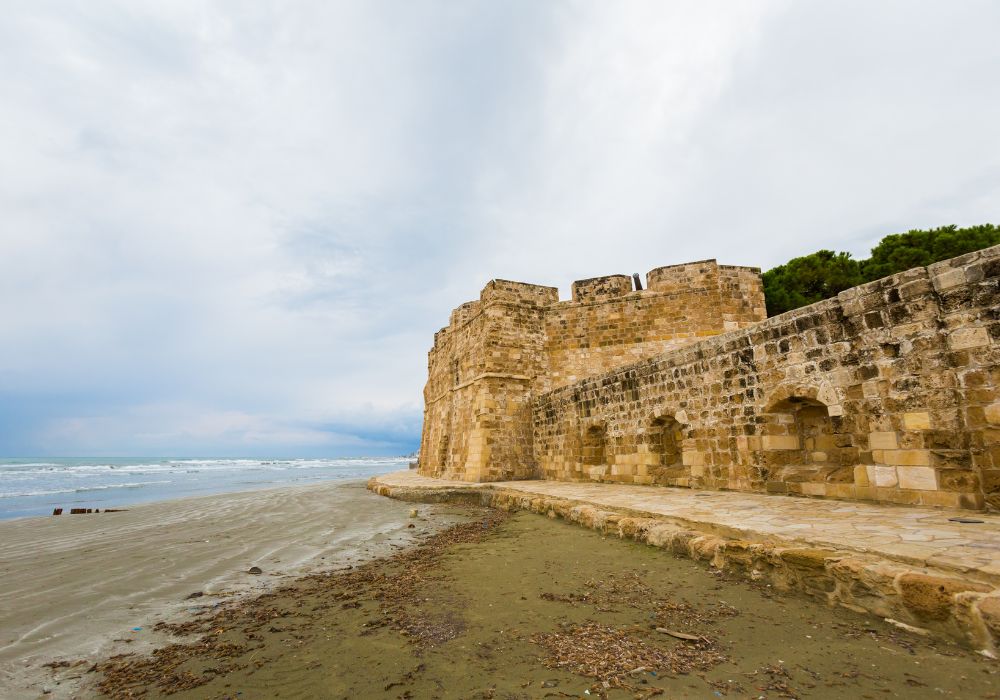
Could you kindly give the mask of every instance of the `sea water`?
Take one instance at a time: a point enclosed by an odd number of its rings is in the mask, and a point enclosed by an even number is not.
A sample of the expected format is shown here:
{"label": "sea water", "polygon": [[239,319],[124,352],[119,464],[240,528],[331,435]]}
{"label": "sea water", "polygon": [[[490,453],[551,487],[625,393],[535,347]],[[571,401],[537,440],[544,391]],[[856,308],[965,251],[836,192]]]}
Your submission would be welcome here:
{"label": "sea water", "polygon": [[306,459],[269,460],[231,459],[140,460],[132,459],[0,459],[0,520],[20,517],[51,514],[54,508],[95,508],[105,509],[190,496],[232,492],[287,485],[301,485],[329,480],[366,479],[374,475],[406,468],[411,458],[401,457],[376,458]]}

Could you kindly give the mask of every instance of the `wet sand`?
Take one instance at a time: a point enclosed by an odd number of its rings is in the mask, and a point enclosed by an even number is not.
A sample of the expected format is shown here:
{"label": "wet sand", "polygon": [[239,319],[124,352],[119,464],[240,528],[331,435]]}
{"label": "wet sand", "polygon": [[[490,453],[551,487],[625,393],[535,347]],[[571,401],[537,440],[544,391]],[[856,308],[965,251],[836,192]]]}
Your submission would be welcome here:
{"label": "wet sand", "polygon": [[480,521],[454,526],[390,557],[344,570],[319,573],[293,581],[261,597],[200,615],[180,615],[169,628],[175,642],[152,657],[128,656],[103,662],[90,674],[112,697],[233,698],[648,698],[1000,698],[1000,664],[960,648],[910,635],[873,618],[772,592],[767,587],[736,580],[646,545],[614,539],[562,522],[527,513],[512,515],[480,510]]}
{"label": "wet sand", "polygon": [[[80,674],[64,673],[58,686],[43,663],[66,658],[93,659],[125,651],[142,651],[165,642],[166,637],[151,630],[155,621],[208,608],[237,596],[263,592],[290,578],[318,569],[384,556],[413,541],[417,534],[458,521],[447,506],[415,506],[378,497],[365,490],[363,482],[332,483],[184,499],[137,506],[125,512],[31,518],[0,523],[0,698],[27,698],[72,696]],[[407,528],[414,521],[407,516],[412,508],[435,517],[420,520],[420,528]],[[258,576],[246,573],[254,565],[264,572]]]}

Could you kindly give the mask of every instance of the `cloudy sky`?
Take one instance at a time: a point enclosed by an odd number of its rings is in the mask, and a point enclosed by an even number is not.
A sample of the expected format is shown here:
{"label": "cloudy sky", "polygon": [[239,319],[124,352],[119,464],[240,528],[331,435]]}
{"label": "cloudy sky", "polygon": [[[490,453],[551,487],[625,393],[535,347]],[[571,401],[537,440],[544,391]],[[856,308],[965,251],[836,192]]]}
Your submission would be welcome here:
{"label": "cloudy sky", "polygon": [[409,452],[418,444],[427,349],[453,306],[473,298],[492,276],[556,285],[567,295],[571,280],[711,257],[726,263],[768,267],[826,246],[863,256],[883,234],[952,223],[973,224],[1000,220],[1000,5],[994,2],[897,2],[523,1],[89,1],[8,0],[0,22],[0,456],[334,456]]}

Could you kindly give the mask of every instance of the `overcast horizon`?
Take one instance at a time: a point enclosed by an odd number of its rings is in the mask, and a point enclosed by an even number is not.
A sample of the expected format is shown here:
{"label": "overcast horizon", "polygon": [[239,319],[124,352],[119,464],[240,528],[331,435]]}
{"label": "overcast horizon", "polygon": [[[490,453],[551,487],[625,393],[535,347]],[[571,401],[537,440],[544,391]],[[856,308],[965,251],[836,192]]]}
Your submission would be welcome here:
{"label": "overcast horizon", "polygon": [[573,280],[704,259],[767,268],[825,247],[863,257],[882,236],[915,228],[999,222],[1000,6],[994,3],[588,2],[9,2],[0,21],[0,147],[0,305],[5,331],[0,348],[0,457],[307,457],[405,454],[419,444],[427,352],[453,307],[473,298],[492,277],[558,286],[564,299]]}

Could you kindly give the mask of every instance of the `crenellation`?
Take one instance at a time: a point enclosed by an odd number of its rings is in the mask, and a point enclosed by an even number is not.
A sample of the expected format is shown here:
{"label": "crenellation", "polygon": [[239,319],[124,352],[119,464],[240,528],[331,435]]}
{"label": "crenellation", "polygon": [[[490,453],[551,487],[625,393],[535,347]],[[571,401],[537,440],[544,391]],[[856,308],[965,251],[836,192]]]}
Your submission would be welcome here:
{"label": "crenellation", "polygon": [[460,305],[453,310],[450,316],[449,324],[449,328],[455,329],[463,325],[479,314],[482,308],[482,302],[478,300],[473,300]]}
{"label": "crenellation", "polygon": [[765,320],[763,291],[758,268],[719,265],[713,260],[656,268],[647,275],[647,290],[633,292],[628,275],[614,275],[577,281],[570,301],[559,301],[556,288],[492,280],[477,302],[458,307],[447,332],[437,334],[430,356],[420,468],[424,474],[477,481],[529,478],[659,485],[971,508],[1000,506],[1000,249],[996,247],[877,280],[807,307]]}
{"label": "crenellation", "polygon": [[572,301],[577,303],[624,296],[633,291],[633,282],[631,277],[627,275],[612,275],[575,281],[572,285]]}

